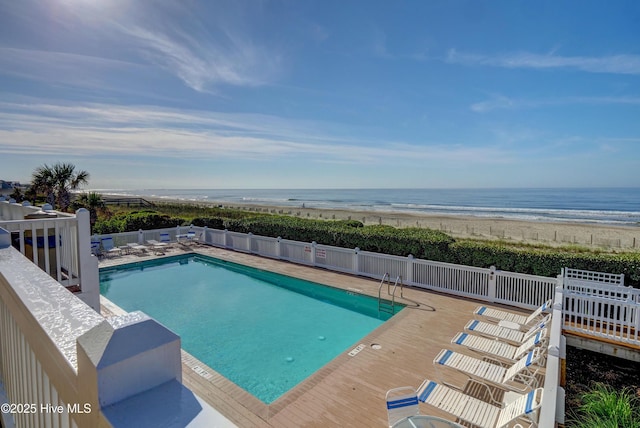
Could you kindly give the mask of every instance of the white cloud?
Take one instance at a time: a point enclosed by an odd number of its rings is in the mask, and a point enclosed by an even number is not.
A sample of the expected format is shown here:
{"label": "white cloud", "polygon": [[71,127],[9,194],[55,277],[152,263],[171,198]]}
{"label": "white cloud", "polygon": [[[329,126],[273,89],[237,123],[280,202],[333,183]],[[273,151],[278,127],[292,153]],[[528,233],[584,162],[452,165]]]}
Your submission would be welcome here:
{"label": "white cloud", "polygon": [[454,64],[489,66],[509,68],[550,69],[577,69],[583,71],[595,73],[630,74],[640,74],[640,55],[625,54],[596,57],[589,57],[577,56],[571,57],[552,54],[544,55],[526,52],[496,55],[488,55],[463,53],[451,48],[444,61]]}
{"label": "white cloud", "polygon": [[399,142],[377,141],[357,141],[341,135],[340,129],[332,130],[331,124],[311,121],[300,121],[265,115],[219,113],[165,109],[143,106],[116,106],[101,104],[73,105],[0,103],[0,153],[40,155],[62,155],[73,153],[78,156],[96,156],[103,155],[161,157],[179,159],[207,159],[232,158],[237,160],[250,159],[284,159],[292,157],[301,157],[309,161],[366,164],[394,162],[398,164],[433,161],[448,162],[500,163],[510,160],[513,154],[489,145],[474,147],[428,143],[418,145]]}
{"label": "white cloud", "polygon": [[572,96],[542,99],[515,99],[500,95],[493,95],[490,99],[472,104],[470,108],[473,112],[484,113],[495,110],[504,109],[512,110],[519,109],[537,108],[553,106],[559,106],[575,104],[588,105],[640,105],[640,98],[636,97],[616,97],[612,96],[596,97]]}

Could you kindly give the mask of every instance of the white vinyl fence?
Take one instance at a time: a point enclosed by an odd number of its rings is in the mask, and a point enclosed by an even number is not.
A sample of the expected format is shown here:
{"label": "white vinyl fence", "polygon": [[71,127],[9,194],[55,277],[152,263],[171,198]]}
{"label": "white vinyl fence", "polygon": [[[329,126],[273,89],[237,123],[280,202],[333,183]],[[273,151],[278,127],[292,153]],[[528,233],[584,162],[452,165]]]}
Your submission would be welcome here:
{"label": "white vinyl fence", "polygon": [[571,269],[563,269],[564,302],[564,330],[606,339],[611,341],[636,345],[640,345],[639,331],[640,327],[640,289],[624,286],[624,276],[595,272],[579,271]]}
{"label": "white vinyl fence", "polygon": [[401,277],[404,284],[460,296],[468,297],[530,309],[537,307],[554,296],[554,287],[560,284],[557,278],[542,277],[489,269],[417,259],[412,256],[404,257],[331,246],[262,236],[200,227],[191,226],[168,229],[111,234],[117,246],[131,242],[143,243],[148,239],[156,239],[161,232],[169,232],[171,237],[191,231],[195,233],[198,241],[204,244],[320,268],[367,277],[380,280],[388,273],[391,278]]}

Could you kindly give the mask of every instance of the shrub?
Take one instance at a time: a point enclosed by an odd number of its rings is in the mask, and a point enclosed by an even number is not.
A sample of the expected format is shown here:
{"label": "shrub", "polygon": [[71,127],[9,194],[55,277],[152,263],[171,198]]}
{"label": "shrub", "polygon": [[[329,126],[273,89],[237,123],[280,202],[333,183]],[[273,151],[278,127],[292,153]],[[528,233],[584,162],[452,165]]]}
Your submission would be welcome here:
{"label": "shrub", "polygon": [[599,383],[595,383],[592,390],[582,395],[581,400],[581,404],[576,411],[570,412],[569,417],[570,421],[567,425],[568,427],[583,428],[640,428],[640,400],[634,395],[632,391],[625,389],[618,391],[612,387]]}
{"label": "shrub", "polygon": [[184,219],[180,218],[172,217],[152,211],[139,211],[122,215],[118,215],[106,220],[97,222],[94,227],[94,232],[100,234],[127,232],[130,231],[168,228],[175,227],[184,223]]}
{"label": "shrub", "polygon": [[543,248],[513,247],[500,243],[476,241],[460,241],[449,245],[450,257],[449,262],[487,268],[493,265],[498,269],[528,274],[553,277],[559,274],[562,268],[567,267],[578,269],[619,274],[624,272],[626,285],[638,285],[640,281],[640,253],[623,253],[619,254],[582,252],[577,253],[555,248]]}

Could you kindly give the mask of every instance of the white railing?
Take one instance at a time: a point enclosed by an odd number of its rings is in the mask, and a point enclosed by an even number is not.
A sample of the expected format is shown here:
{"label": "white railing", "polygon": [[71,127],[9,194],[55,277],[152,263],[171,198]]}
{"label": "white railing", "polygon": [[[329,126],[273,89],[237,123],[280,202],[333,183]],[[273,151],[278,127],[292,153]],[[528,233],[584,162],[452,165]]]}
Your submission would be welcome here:
{"label": "white railing", "polygon": [[575,281],[578,282],[594,282],[600,284],[624,285],[624,274],[613,274],[600,272],[581,270],[569,268],[563,268],[562,273],[565,284],[571,283]]}
{"label": "white railing", "polygon": [[[78,293],[79,297],[96,310],[99,310],[99,294],[98,263],[96,258],[92,256],[90,251],[89,222],[89,212],[85,209],[80,209],[73,215],[49,211],[42,215],[48,218],[23,218],[28,216],[38,217],[43,211],[36,207],[18,205],[0,201],[0,227],[8,231],[11,235],[11,240],[14,247],[58,282],[73,291]],[[18,219],[18,213],[23,217]]]}
{"label": "white railing", "polygon": [[252,236],[250,240],[250,249],[251,253],[260,255],[264,257],[277,258],[279,257],[278,250],[278,239],[276,238],[257,236]]}
{"label": "white railing", "polygon": [[636,345],[640,345],[640,290],[620,285],[613,285],[609,282],[603,283],[569,280],[565,276],[564,283],[564,323],[563,327],[565,330],[605,339],[616,342]]}
{"label": "white railing", "polygon": [[[487,301],[503,303],[518,307],[530,309],[537,307],[553,297],[554,289],[558,284],[558,279],[531,275],[527,275],[482,268],[416,259],[412,256],[404,257],[324,245],[262,236],[192,226],[182,228],[181,234],[188,229],[202,236],[201,242],[209,245],[322,268],[335,271],[368,277],[379,280],[387,273],[393,278],[401,276],[404,284]],[[129,232],[152,236],[159,231]],[[127,234],[111,234],[116,241]]]}
{"label": "white railing", "polygon": [[51,210],[51,206],[46,205],[43,207],[32,206],[29,202],[24,202],[23,204],[11,203],[7,201],[0,200],[0,220],[10,221],[13,220],[23,220],[28,216],[36,216],[43,217],[47,216],[60,217],[73,217],[73,214],[64,213]]}
{"label": "white railing", "polygon": [[315,249],[311,252],[315,257],[315,266],[322,267],[330,267],[331,270],[348,273],[351,273],[356,271],[357,250],[321,245],[315,245]]}
{"label": "white railing", "polygon": [[[562,333],[563,301],[562,287],[560,284],[555,290],[553,303],[551,324],[549,327],[549,342],[547,355],[543,397],[542,403],[540,409],[538,424],[539,428],[551,428],[556,426],[565,422],[565,391],[560,383],[562,379],[562,360],[566,360],[566,341]],[[562,278],[561,274],[557,279],[561,283]]]}
{"label": "white railing", "polygon": [[[189,394],[195,403],[195,396],[181,385],[181,358],[179,337],[142,313],[133,313],[107,320],[67,290],[12,247],[0,248],[0,379],[10,412],[2,411],[2,426],[33,427],[108,427],[126,420],[144,421],[151,426],[166,422],[158,420],[158,408],[168,402],[174,403],[176,411],[164,417],[187,422],[196,416],[185,415],[185,408],[194,408],[192,403],[182,406]],[[178,386],[172,390],[166,387],[170,382]]]}
{"label": "white railing", "polygon": [[407,284],[426,288],[450,294],[480,298],[484,300],[491,300],[490,285],[491,278],[489,269],[480,268],[446,263],[426,261],[417,259],[413,261],[413,277],[406,280]]}
{"label": "white railing", "polygon": [[494,302],[498,302],[513,305],[516,301],[520,306],[539,307],[554,296],[549,292],[562,283],[556,278],[550,278],[510,272],[495,271],[495,297]]}

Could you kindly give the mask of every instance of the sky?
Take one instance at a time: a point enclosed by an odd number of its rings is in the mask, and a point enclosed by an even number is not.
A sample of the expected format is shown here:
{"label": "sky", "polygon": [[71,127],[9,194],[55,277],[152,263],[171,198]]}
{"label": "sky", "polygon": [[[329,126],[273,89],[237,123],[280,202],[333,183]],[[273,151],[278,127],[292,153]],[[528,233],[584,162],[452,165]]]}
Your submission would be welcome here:
{"label": "sky", "polygon": [[219,0],[0,0],[0,179],[28,182],[36,166],[68,161],[91,174],[90,189],[267,188],[471,188],[514,187],[634,187],[640,184],[640,3],[636,1],[471,1]]}

